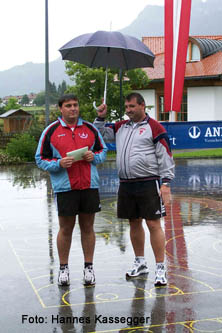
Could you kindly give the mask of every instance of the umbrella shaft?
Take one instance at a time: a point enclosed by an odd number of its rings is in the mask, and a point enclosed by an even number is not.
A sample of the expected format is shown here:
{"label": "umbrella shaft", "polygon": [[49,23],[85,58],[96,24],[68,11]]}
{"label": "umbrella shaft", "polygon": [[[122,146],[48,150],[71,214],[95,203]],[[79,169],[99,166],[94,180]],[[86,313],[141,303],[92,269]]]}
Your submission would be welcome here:
{"label": "umbrella shaft", "polygon": [[107,87],[108,73],[108,68],[106,67],[105,81],[104,94],[104,99],[103,103],[106,104],[106,99],[107,91]]}

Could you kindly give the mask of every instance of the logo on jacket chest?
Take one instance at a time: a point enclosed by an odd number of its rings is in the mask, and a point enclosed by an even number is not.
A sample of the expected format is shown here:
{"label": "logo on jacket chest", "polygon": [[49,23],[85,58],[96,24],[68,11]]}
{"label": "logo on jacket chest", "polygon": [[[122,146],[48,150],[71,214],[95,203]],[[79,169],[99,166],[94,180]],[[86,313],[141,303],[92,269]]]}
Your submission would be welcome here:
{"label": "logo on jacket chest", "polygon": [[146,128],[139,128],[139,135],[142,135],[146,130]]}
{"label": "logo on jacket chest", "polygon": [[88,134],[83,132],[84,133],[79,133],[79,137],[83,139],[87,139],[88,138]]}

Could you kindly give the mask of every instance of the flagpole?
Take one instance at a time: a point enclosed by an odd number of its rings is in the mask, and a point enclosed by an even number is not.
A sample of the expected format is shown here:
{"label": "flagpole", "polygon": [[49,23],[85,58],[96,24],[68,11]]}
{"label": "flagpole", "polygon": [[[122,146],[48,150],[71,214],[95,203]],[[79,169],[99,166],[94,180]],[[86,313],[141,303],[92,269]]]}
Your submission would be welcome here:
{"label": "flagpole", "polygon": [[164,26],[165,34],[165,71],[164,94],[164,112],[170,112],[169,118],[171,122],[176,120],[175,112],[180,112],[184,86],[184,79],[186,67],[186,60],[189,31],[191,8],[191,0],[165,0],[165,22]]}
{"label": "flagpole", "polygon": [[172,110],[169,112],[169,122],[175,122],[176,120],[176,112]]}

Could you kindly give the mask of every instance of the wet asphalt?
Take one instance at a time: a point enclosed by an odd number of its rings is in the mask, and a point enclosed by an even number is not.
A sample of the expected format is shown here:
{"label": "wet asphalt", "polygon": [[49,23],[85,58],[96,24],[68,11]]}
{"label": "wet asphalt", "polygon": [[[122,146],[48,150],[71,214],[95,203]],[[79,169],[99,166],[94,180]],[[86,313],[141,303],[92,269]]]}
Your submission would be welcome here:
{"label": "wet asphalt", "polygon": [[102,211],[95,216],[96,245],[94,263],[96,275],[96,287],[84,287],[82,282],[83,272],[83,257],[81,246],[79,226],[75,227],[70,257],[71,283],[69,287],[57,287],[58,260],[56,242],[58,227],[57,213],[48,175],[36,168],[34,164],[20,166],[0,167],[0,186],[1,190],[0,211],[0,265],[1,269],[0,280],[1,299],[0,308],[0,332],[12,333],[35,332],[190,332],[222,332],[222,160],[217,160],[185,160],[176,162],[176,177],[172,185],[173,203],[167,207],[167,217],[161,221],[166,237],[166,256],[168,283],[166,287],[158,288],[153,285],[155,264],[149,240],[149,233],[146,227],[146,249],[145,253],[150,273],[130,280],[125,279],[125,273],[131,266],[134,258],[129,236],[128,221],[116,219],[116,194],[118,187],[118,178],[116,174],[115,162],[106,162],[100,169]]}

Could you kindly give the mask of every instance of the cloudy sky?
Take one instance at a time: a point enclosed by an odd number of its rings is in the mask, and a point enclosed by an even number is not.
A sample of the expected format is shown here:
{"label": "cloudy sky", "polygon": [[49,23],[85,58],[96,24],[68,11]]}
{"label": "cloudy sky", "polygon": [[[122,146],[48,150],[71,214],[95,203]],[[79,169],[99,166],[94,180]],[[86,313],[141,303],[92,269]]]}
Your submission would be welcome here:
{"label": "cloudy sky", "polygon": [[[58,49],[71,39],[79,35],[100,30],[119,30],[129,25],[147,5],[163,5],[165,0],[138,0],[135,2],[127,0],[48,0],[49,8],[49,60],[56,60],[60,55]],[[27,62],[42,63],[45,58],[45,0],[0,0],[0,11],[1,15],[0,22],[0,35],[1,41],[0,64],[0,71],[5,70],[17,65],[21,65]]]}

